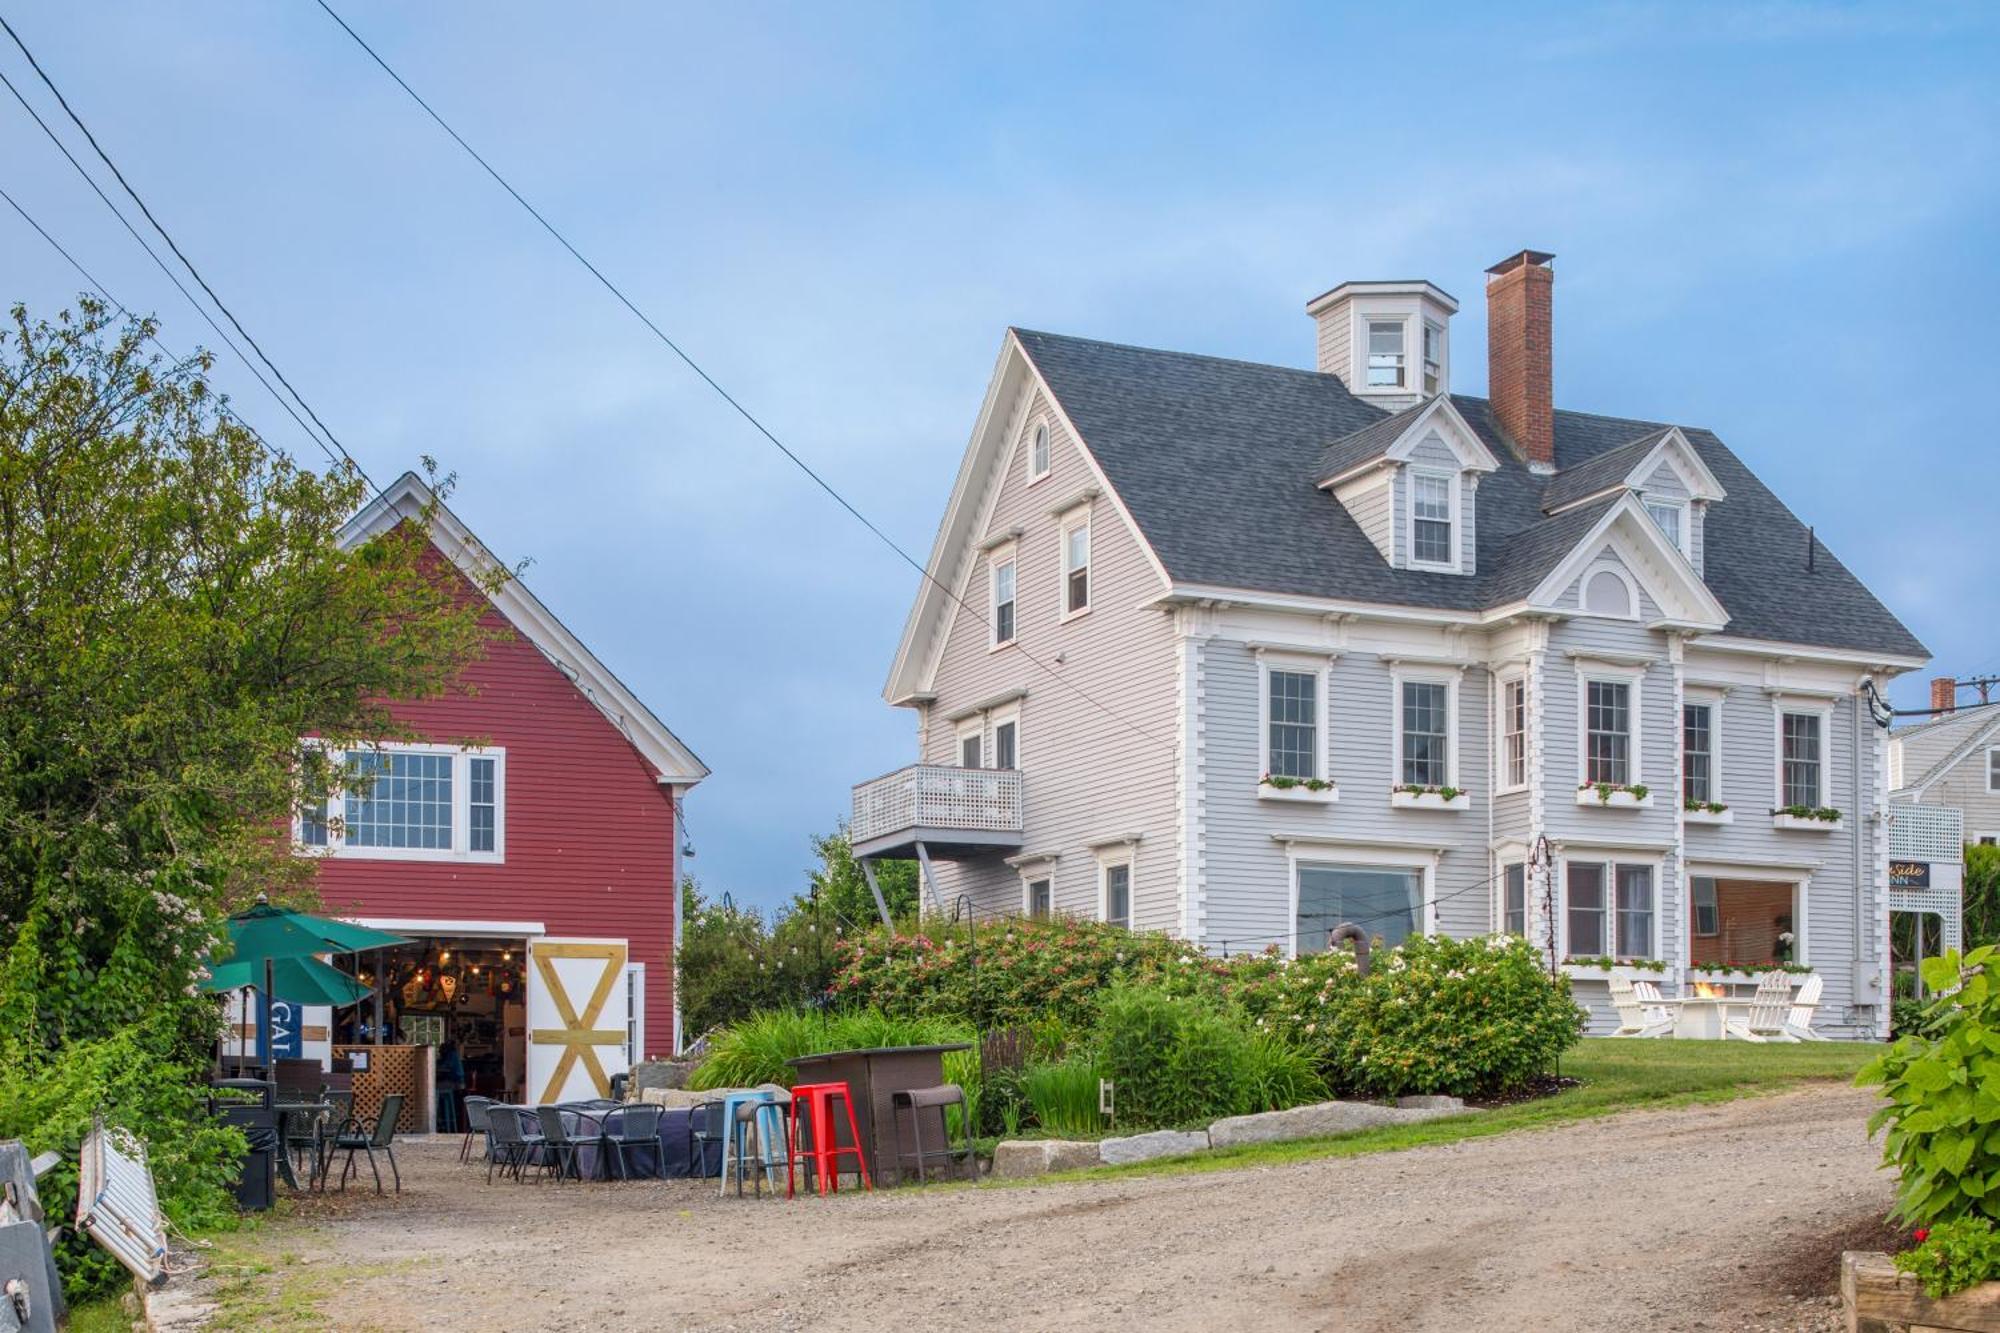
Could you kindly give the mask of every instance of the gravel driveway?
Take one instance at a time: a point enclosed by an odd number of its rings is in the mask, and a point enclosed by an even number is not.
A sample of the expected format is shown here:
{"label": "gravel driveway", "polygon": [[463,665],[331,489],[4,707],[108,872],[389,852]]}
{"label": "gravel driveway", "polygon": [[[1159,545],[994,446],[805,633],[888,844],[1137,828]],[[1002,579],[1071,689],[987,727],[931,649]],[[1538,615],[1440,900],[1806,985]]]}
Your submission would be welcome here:
{"label": "gravel driveway", "polygon": [[1817,1274],[1806,1286],[1831,1290],[1829,1237],[1881,1215],[1891,1188],[1863,1131],[1871,1096],[1837,1087],[1688,1109],[1632,1113],[1582,1124],[1396,1153],[1195,1175],[1026,1187],[893,1192],[794,1202],[721,1201],[690,1183],[484,1185],[482,1171],[457,1164],[455,1143],[414,1142],[401,1151],[410,1187],[399,1201],[350,1200],[326,1217],[277,1223],[261,1243],[317,1264],[364,1267],[369,1275],[335,1283],[323,1307],[338,1328],[824,1330],[906,1328],[1072,1329],[1469,1330],[1835,1329],[1831,1304],[1787,1296],[1803,1264]]}

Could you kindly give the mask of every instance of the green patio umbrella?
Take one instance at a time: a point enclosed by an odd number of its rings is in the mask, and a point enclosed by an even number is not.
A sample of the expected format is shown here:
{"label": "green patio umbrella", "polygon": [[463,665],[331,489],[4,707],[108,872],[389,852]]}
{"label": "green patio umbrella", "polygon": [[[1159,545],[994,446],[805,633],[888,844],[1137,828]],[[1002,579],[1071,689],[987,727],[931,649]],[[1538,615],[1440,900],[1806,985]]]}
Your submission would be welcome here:
{"label": "green patio umbrella", "polygon": [[[276,998],[299,1004],[351,1005],[368,997],[373,991],[352,977],[312,957],[270,959],[269,985]],[[216,965],[201,989],[211,992],[230,992],[246,987],[262,989],[266,983],[263,967],[255,960],[237,960]]]}
{"label": "green patio umbrella", "polygon": [[[270,1005],[276,985],[277,968],[281,962],[313,963],[337,976],[336,970],[319,963],[315,955],[358,952],[404,945],[411,941],[394,934],[274,906],[261,893],[255,905],[228,918],[224,926],[233,947],[226,962],[212,966],[218,975],[240,969],[246,980],[238,983],[252,985],[262,996],[261,1032],[270,1032]],[[302,980],[307,970],[301,967],[295,980]],[[284,998],[301,1002],[296,996],[286,992]]]}

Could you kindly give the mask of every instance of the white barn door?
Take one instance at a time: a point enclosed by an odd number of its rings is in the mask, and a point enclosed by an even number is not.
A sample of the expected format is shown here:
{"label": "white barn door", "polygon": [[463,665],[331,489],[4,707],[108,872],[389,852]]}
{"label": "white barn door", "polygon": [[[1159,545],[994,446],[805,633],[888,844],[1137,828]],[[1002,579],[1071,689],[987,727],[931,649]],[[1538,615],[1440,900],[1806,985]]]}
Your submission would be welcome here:
{"label": "white barn door", "polygon": [[627,946],[626,940],[539,937],[530,940],[526,987],[528,1040],[528,1100],[535,1105],[610,1096],[610,1075],[628,1071],[626,1015],[624,1011]]}

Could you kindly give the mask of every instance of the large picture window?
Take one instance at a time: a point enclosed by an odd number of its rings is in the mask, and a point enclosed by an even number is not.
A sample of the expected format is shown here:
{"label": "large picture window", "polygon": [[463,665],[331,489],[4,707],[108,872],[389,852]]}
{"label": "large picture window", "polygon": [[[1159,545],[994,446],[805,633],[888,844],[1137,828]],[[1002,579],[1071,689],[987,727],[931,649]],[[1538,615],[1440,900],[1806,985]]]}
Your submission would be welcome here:
{"label": "large picture window", "polygon": [[328,757],[345,771],[338,790],[308,795],[294,822],[294,838],[300,846],[344,857],[411,860],[502,859],[504,848],[504,751],[386,745]]}
{"label": "large picture window", "polygon": [[1424,871],[1415,867],[1302,863],[1297,868],[1296,950],[1299,955],[1325,951],[1330,932],[1341,924],[1355,924],[1390,948],[1423,929]]}

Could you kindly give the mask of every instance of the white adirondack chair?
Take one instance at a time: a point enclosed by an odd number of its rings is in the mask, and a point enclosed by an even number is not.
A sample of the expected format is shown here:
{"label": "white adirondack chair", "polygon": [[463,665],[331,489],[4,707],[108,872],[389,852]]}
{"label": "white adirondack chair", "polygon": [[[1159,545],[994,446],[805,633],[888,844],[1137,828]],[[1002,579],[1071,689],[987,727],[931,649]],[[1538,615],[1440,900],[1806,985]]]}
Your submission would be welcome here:
{"label": "white adirondack chair", "polygon": [[1608,983],[1611,1001],[1619,1016],[1620,1025],[1612,1037],[1654,1038],[1671,1036],[1676,1026],[1675,1016],[1657,999],[1650,1005],[1641,999],[1632,981],[1628,978],[1613,976]]}
{"label": "white adirondack chair", "polygon": [[1795,1043],[1799,1040],[1786,1029],[1791,1014],[1792,998],[1788,975],[1779,969],[1762,975],[1752,1000],[1747,1018],[1728,1020],[1725,1024],[1725,1036],[1751,1042]]}
{"label": "white adirondack chair", "polygon": [[1801,1041],[1823,1041],[1828,1039],[1811,1028],[1811,1021],[1819,1003],[1824,980],[1816,972],[1807,976],[1794,995],[1785,1025],[1786,1033]]}

